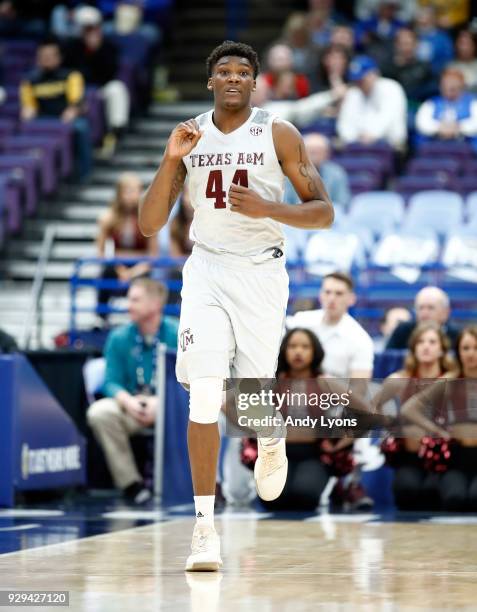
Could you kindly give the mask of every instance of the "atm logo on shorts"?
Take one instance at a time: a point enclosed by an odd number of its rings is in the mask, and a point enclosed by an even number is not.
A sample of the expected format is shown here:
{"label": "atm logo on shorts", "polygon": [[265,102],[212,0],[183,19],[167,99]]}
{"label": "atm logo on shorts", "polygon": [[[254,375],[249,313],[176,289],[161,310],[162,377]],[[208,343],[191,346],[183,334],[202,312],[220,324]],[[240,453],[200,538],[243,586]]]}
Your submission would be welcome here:
{"label": "atm logo on shorts", "polygon": [[181,334],[180,335],[180,346],[183,352],[184,351],[186,350],[188,346],[192,345],[194,342],[194,338],[192,333],[191,332],[190,328],[186,328],[188,329],[183,330]]}

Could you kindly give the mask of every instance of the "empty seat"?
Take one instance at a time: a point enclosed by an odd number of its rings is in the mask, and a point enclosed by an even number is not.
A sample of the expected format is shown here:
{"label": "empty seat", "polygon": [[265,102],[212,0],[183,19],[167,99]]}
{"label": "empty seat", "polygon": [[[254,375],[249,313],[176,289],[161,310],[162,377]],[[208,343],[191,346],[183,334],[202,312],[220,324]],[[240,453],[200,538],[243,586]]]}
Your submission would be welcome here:
{"label": "empty seat", "polygon": [[58,186],[59,170],[58,172],[60,150],[58,141],[55,137],[22,135],[14,135],[4,139],[2,144],[5,152],[24,154],[30,155],[38,159],[41,165],[41,179],[42,192],[47,195],[53,194],[56,190]]}
{"label": "empty seat", "polygon": [[468,227],[463,229],[449,237],[445,245],[442,256],[442,264],[447,267],[464,266],[469,266],[477,269],[477,223],[475,228]]}
{"label": "empty seat", "polygon": [[463,219],[463,201],[460,195],[454,192],[448,191],[435,190],[433,191],[423,191],[412,196],[410,200],[407,214],[405,218],[403,227],[406,231],[415,228],[424,227],[433,230],[440,235],[445,236],[456,229],[461,226]]}
{"label": "empty seat", "polygon": [[349,157],[351,156],[339,156],[333,159],[345,169],[350,176],[356,176],[360,174],[374,174],[380,183],[386,172],[385,164],[378,158],[371,156]]}
{"label": "empty seat", "polygon": [[73,170],[74,163],[73,152],[73,145],[74,129],[72,125],[57,119],[39,119],[22,123],[20,129],[22,133],[35,136],[52,136],[58,139],[61,147],[61,155],[60,172],[62,177],[66,177],[70,175]]}
{"label": "empty seat", "polygon": [[38,186],[40,170],[40,163],[38,159],[23,155],[0,155],[0,171],[10,170],[15,178],[17,177],[24,182],[25,190],[24,189],[25,199],[25,211],[27,215],[31,215],[35,213],[37,207],[39,196]]}
{"label": "empty seat", "polygon": [[458,178],[457,185],[457,189],[461,194],[465,196],[470,193],[477,191],[477,167],[475,174],[467,174]]}
{"label": "empty seat", "polygon": [[384,142],[376,142],[368,144],[356,143],[349,143],[343,150],[342,155],[359,157],[362,156],[371,156],[379,159],[385,170],[388,175],[392,175],[394,170],[394,152],[391,146]]}
{"label": "empty seat", "polygon": [[379,189],[381,185],[381,181],[375,174],[367,172],[363,172],[356,175],[349,175],[349,184],[352,195],[355,195]]}
{"label": "empty seat", "polygon": [[477,218],[477,188],[475,191],[469,194],[466,200],[466,211],[467,217],[469,221]]}
{"label": "empty seat", "polygon": [[386,191],[375,191],[360,194],[352,198],[350,205],[350,219],[368,225],[373,232],[380,233],[379,229],[372,229],[375,228],[384,227],[387,223],[392,227],[401,223],[404,215],[405,202],[403,198],[400,194]]}
{"label": "empty seat", "polygon": [[445,158],[436,157],[432,158],[415,158],[411,160],[407,168],[407,174],[412,175],[433,175],[438,177],[443,176],[448,179],[454,178],[459,174],[460,165],[458,160],[450,158]]}
{"label": "empty seat", "polygon": [[407,266],[417,268],[437,262],[439,250],[439,243],[437,238],[434,233],[428,230],[422,233],[394,232],[383,237],[376,246],[372,257],[372,261],[375,265],[382,266]]}
{"label": "empty seat", "polygon": [[420,157],[443,157],[463,160],[468,159],[473,157],[473,150],[471,145],[469,142],[457,141],[443,141],[438,140],[425,142],[418,145],[417,155]]}
{"label": "empty seat", "polygon": [[451,179],[446,176],[437,177],[432,175],[412,175],[408,176],[404,176],[397,179],[395,185],[395,190],[407,199],[418,192],[422,191],[437,190],[448,190],[456,188],[456,181]]}
{"label": "empty seat", "polygon": [[363,267],[366,263],[366,258],[362,242],[356,234],[332,230],[325,230],[317,233],[309,238],[305,251],[304,258],[308,272],[321,275],[338,269],[339,270],[350,271],[354,264]]}

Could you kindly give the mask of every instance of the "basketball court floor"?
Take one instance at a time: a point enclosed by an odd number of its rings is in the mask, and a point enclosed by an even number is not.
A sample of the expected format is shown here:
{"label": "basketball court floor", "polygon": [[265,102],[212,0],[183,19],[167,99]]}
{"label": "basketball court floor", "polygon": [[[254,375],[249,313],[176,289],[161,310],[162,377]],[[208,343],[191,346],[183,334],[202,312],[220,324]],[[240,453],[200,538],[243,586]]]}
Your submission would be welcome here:
{"label": "basketball court floor", "polygon": [[[477,610],[477,516],[348,514],[272,515],[255,511],[227,511],[217,517],[216,526],[221,535],[224,566],[220,573],[184,573],[183,566],[188,552],[193,524],[192,509],[187,507],[134,511],[118,505],[105,505],[103,509],[79,504],[61,509],[35,508],[0,510],[0,590],[69,590],[69,610],[86,612],[121,611],[259,612],[324,610],[328,612],[442,610]],[[61,609],[57,607],[21,607],[30,610]]]}

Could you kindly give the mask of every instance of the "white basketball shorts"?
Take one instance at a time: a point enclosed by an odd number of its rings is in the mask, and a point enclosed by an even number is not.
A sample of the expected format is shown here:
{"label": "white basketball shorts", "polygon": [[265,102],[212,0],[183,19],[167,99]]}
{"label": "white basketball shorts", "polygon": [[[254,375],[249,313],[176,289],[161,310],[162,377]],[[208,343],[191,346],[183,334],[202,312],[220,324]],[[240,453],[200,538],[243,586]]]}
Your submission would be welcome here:
{"label": "white basketball shorts", "polygon": [[271,256],[261,263],[255,263],[247,258],[230,254],[217,254],[196,246],[183,268],[183,284],[176,372],[178,381],[187,386],[192,380],[203,377],[238,378],[274,378],[279,349],[284,330],[286,310],[288,299],[288,276],[285,266],[285,256],[276,259]]}

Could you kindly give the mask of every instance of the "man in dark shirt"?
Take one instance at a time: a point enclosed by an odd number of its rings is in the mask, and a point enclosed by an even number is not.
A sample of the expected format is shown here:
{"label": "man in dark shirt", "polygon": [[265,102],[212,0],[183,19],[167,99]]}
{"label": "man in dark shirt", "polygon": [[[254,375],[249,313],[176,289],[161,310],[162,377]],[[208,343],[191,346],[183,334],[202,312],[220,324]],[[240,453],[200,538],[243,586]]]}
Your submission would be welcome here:
{"label": "man in dark shirt", "polygon": [[74,40],[66,47],[65,64],[81,72],[87,85],[96,86],[105,104],[105,112],[108,132],[103,145],[103,152],[111,155],[114,151],[118,135],[128,125],[130,101],[129,93],[125,84],[116,77],[119,65],[119,53],[114,44],[105,39],[102,28],[102,17],[98,9],[90,6],[85,6],[76,10],[75,21],[81,32],[80,38]]}
{"label": "man in dark shirt", "polygon": [[77,172],[78,178],[83,181],[89,174],[92,164],[92,148],[89,124],[87,118],[83,116],[84,80],[80,73],[62,67],[62,58],[59,46],[55,39],[49,38],[40,43],[37,51],[36,68],[20,83],[21,119],[26,121],[38,118],[57,118],[74,126]]}
{"label": "man in dark shirt", "polygon": [[415,297],[415,305],[416,321],[411,321],[403,322],[398,325],[391,336],[387,344],[386,349],[407,349],[410,336],[417,324],[429,320],[434,321],[441,325],[444,332],[450,339],[452,346],[455,346],[459,330],[449,322],[450,308],[450,303],[447,295],[441,288],[429,286],[420,290]]}
{"label": "man in dark shirt", "polygon": [[417,49],[418,43],[417,34],[410,28],[402,28],[395,34],[392,58],[382,66],[382,70],[383,76],[396,80],[401,84],[404,90],[412,108],[416,109],[419,103],[423,101],[438,91],[438,85],[429,62],[422,61],[417,58]]}

